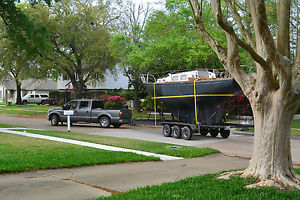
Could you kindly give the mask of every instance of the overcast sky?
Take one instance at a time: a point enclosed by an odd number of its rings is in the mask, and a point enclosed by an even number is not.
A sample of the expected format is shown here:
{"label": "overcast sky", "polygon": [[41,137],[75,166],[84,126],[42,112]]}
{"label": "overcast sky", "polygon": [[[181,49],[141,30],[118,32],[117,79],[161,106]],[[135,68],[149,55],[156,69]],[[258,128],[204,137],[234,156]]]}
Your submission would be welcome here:
{"label": "overcast sky", "polygon": [[165,3],[165,0],[132,0],[132,2],[134,2],[136,4],[142,4],[140,3],[145,4],[150,3],[153,8],[156,9],[162,8],[164,3]]}

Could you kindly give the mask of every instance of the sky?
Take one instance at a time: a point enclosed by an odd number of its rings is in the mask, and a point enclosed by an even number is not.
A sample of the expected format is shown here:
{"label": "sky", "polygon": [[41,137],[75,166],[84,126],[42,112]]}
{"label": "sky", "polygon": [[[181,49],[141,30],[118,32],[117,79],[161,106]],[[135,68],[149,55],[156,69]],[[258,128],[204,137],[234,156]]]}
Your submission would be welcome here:
{"label": "sky", "polygon": [[132,2],[134,2],[136,4],[142,4],[140,3],[147,5],[145,4],[150,3],[153,8],[157,9],[162,8],[164,3],[165,3],[165,0],[132,0]]}

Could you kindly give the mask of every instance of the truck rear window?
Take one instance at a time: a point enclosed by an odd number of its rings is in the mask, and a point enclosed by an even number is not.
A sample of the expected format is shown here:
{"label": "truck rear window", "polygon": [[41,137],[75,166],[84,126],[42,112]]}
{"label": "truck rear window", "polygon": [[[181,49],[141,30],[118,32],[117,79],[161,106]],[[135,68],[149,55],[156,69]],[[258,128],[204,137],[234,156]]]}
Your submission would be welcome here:
{"label": "truck rear window", "polygon": [[104,105],[102,101],[93,101],[92,104],[92,109],[95,109],[99,108],[103,109],[104,107]]}

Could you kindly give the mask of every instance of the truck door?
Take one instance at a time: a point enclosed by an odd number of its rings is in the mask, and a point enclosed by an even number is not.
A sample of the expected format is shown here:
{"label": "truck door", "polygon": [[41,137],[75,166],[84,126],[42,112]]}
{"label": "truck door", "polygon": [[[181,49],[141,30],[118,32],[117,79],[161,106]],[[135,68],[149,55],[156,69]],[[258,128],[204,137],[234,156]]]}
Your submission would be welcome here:
{"label": "truck door", "polygon": [[92,102],[88,101],[81,101],[79,102],[79,106],[78,108],[74,114],[76,115],[77,121],[85,122],[89,122],[90,120],[90,108],[89,104]]}

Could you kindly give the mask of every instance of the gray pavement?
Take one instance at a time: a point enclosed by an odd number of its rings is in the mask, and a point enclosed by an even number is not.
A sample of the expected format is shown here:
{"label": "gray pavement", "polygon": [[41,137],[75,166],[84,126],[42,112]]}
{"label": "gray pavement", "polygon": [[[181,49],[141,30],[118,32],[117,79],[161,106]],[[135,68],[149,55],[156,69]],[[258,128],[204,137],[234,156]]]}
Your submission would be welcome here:
{"label": "gray pavement", "polygon": [[244,168],[248,166],[248,160],[228,157],[221,154],[216,154],[201,158],[197,158],[172,161],[168,161],[146,162],[96,166],[69,169],[49,170],[16,174],[12,174],[0,175],[0,199],[11,200],[61,200],[67,199],[78,200],[94,198],[101,196],[107,196],[139,187],[175,181],[192,176],[219,172],[224,170]]}

